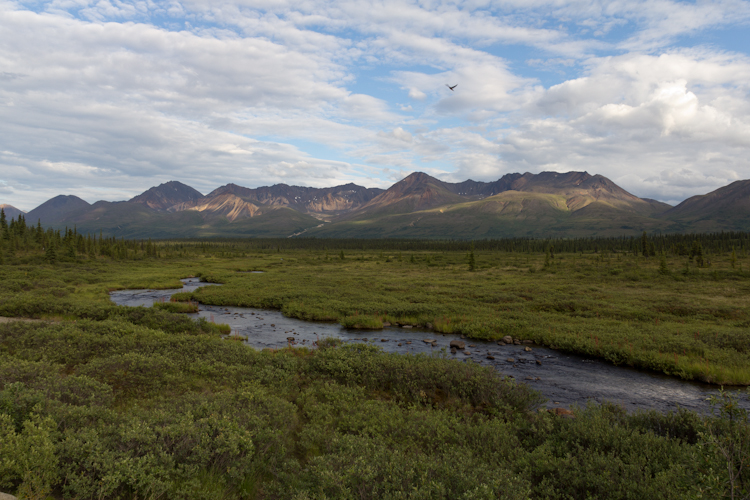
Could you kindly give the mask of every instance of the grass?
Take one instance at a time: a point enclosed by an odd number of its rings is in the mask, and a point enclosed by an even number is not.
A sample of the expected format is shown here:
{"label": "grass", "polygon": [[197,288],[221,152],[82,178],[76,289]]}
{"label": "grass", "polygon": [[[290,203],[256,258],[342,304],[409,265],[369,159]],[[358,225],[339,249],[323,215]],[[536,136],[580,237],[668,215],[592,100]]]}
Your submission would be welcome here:
{"label": "grass", "polygon": [[199,308],[197,303],[192,301],[183,302],[179,302],[176,300],[172,301],[166,302],[154,302],[153,307],[164,310],[174,313],[193,313],[198,312]]}
{"label": "grass", "polygon": [[362,315],[355,313],[356,314],[346,316],[340,320],[340,324],[346,328],[378,330],[383,328],[383,323],[382,319],[371,315]]}

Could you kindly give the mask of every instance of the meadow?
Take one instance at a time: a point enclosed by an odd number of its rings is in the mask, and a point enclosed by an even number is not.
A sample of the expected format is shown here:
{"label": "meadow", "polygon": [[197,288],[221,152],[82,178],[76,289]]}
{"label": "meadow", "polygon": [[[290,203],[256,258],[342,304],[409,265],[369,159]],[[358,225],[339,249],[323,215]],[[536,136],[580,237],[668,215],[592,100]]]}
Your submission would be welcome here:
{"label": "meadow", "polygon": [[103,240],[40,231],[0,240],[0,316],[39,320],[0,322],[0,490],[26,498],[225,498],[394,498],[560,498],[743,498],[750,494],[750,426],[733,393],[718,397],[713,418],[689,413],[628,412],[609,403],[574,409],[572,419],[542,410],[539,394],[491,369],[434,355],[390,355],[370,345],[342,345],[323,339],[316,347],[260,351],[223,339],[226,328],[179,314],[180,307],[124,308],[109,302],[108,291],[126,288],[176,288],[187,275],[225,284],[182,295],[181,300],[279,309],[291,316],[378,329],[384,322],[419,325],[491,340],[509,335],[682,377],[747,384],[747,257],[741,252],[706,251],[703,255],[642,255],[603,246],[573,252],[500,250],[489,244],[423,243],[354,242],[210,241],[146,242]]}

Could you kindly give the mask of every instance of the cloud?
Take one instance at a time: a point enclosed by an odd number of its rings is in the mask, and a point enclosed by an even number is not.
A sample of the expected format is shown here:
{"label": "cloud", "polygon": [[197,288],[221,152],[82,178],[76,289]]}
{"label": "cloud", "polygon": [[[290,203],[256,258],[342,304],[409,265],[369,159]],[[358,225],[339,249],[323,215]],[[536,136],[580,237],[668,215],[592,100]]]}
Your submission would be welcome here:
{"label": "cloud", "polygon": [[652,50],[679,36],[690,35],[711,27],[733,25],[738,23],[747,22],[750,17],[750,3],[740,0],[724,0],[692,3],[664,0],[655,1],[627,2],[622,14],[640,21],[643,27],[621,44],[621,48],[628,50]]}
{"label": "cloud", "polygon": [[419,101],[426,99],[427,95],[423,92],[418,89],[414,88],[410,88],[408,94],[409,98],[410,98],[417,100],[421,100]]}
{"label": "cloud", "polygon": [[[115,192],[128,195],[145,189],[141,177],[167,180],[177,176],[209,191],[216,177],[247,183],[321,178],[311,170],[326,171],[328,180],[340,177],[347,168],[343,162],[312,158],[291,144],[251,139],[221,125],[260,135],[275,133],[282,137],[313,137],[324,142],[352,128],[335,120],[383,121],[397,118],[380,99],[351,93],[340,84],[346,71],[324,54],[302,54],[267,40],[206,37],[183,31],[172,32],[145,24],[96,23],[23,11],[0,11],[3,86],[0,90],[0,148],[12,152],[0,159],[0,179],[20,187],[54,183],[54,189],[92,184],[133,186]],[[42,189],[34,189],[36,203],[49,194]],[[364,134],[349,132],[348,137],[355,140]],[[257,121],[276,124],[261,129]],[[35,32],[31,42],[23,33]],[[284,114],[286,126],[277,119]]]}
{"label": "cloud", "polygon": [[342,100],[341,111],[343,116],[350,119],[360,120],[370,122],[390,122],[402,120],[399,115],[388,110],[388,104],[382,100],[363,94],[354,94],[346,97]]}
{"label": "cloud", "polygon": [[[540,96],[522,126],[509,132],[500,140],[503,147],[502,157],[511,169],[520,164],[534,166],[534,170],[586,170],[607,175],[639,195],[665,200],[677,201],[691,195],[708,192],[739,178],[750,178],[750,161],[746,158],[750,144],[750,109],[737,97],[748,93],[748,60],[744,57],[733,57],[701,51],[690,53],[683,51],[659,56],[629,55],[589,61],[589,75],[554,86]],[[687,183],[684,172],[691,172]]]}

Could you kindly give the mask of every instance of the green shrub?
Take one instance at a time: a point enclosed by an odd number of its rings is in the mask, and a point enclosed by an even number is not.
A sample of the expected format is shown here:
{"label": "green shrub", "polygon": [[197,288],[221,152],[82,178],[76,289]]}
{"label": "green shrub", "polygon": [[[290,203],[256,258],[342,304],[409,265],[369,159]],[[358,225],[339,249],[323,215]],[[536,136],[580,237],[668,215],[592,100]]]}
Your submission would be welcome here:
{"label": "green shrub", "polygon": [[357,314],[346,316],[340,320],[340,324],[345,328],[378,330],[383,328],[383,323],[381,319],[373,316]]}
{"label": "green shrub", "polygon": [[199,308],[197,303],[191,302],[154,302],[153,307],[157,309],[161,309],[173,313],[193,313],[198,312]]}

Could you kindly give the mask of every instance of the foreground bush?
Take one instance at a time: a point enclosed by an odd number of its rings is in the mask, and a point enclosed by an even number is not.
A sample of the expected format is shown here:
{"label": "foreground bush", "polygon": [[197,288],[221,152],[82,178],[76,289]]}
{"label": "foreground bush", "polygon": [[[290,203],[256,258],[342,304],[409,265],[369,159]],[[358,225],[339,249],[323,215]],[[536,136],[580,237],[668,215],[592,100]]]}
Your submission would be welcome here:
{"label": "foreground bush", "polygon": [[[537,393],[487,368],[432,356],[405,356],[385,353],[372,346],[321,342],[321,350],[289,349],[262,353],[214,335],[157,331],[121,316],[114,319],[55,323],[6,323],[0,328],[0,489],[42,499],[49,493],[58,498],[342,498],[507,498],[701,498],[702,490],[718,497],[733,490],[720,451],[748,431],[746,420],[702,419],[690,413],[629,415],[615,406],[593,406],[576,411],[576,419],[564,419],[537,410],[541,401]],[[736,491],[745,484],[747,471],[734,479]]]}

